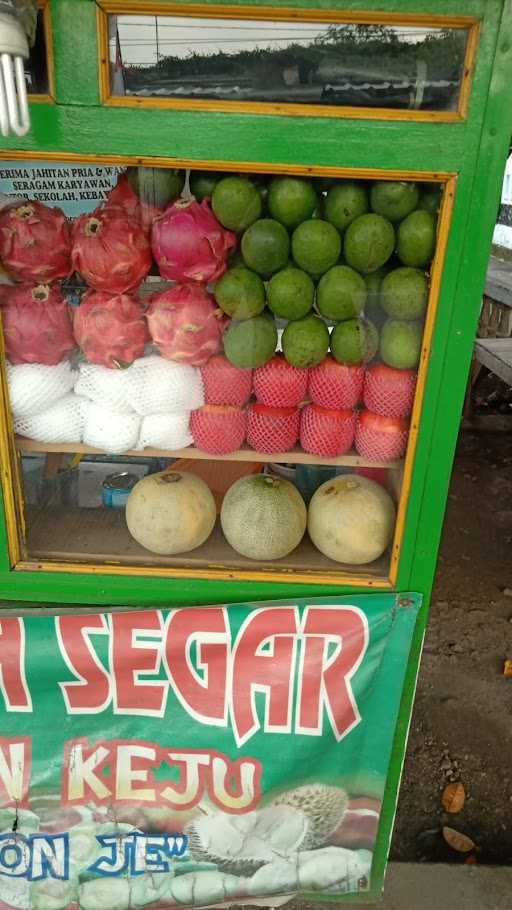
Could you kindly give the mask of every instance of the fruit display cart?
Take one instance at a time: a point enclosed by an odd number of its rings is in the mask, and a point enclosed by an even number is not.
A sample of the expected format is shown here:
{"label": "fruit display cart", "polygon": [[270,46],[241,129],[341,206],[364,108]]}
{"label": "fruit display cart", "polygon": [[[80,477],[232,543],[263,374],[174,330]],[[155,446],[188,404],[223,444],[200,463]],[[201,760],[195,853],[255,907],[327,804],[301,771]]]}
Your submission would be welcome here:
{"label": "fruit display cart", "polygon": [[[0,159],[1,466],[0,589],[6,612],[0,624],[3,700],[0,785],[0,868],[0,906],[59,910],[275,902],[298,892],[324,900],[367,900],[380,894],[451,469],[508,142],[512,76],[512,20],[509,0],[296,3],[292,4],[43,0],[39,4],[37,76],[32,82],[30,133],[1,140]],[[160,765],[173,759],[186,773],[172,798]],[[30,736],[32,757],[15,787],[13,748],[24,750]],[[65,737],[62,769],[53,753]],[[24,839],[25,861],[9,831]]]}

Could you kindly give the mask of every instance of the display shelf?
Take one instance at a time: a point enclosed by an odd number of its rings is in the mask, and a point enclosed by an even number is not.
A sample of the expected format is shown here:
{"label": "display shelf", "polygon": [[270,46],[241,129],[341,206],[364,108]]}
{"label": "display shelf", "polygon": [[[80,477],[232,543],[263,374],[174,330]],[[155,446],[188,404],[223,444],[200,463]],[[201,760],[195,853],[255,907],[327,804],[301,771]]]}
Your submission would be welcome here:
{"label": "display shelf", "polygon": [[173,556],[163,556],[149,552],[133,539],[127,529],[124,510],[97,508],[82,508],[74,506],[58,506],[41,509],[30,505],[27,509],[27,529],[26,549],[28,559],[77,562],[157,568],[219,569],[275,571],[287,574],[306,571],[312,575],[349,573],[372,579],[387,578],[389,564],[389,553],[369,564],[356,566],[334,562],[325,556],[314,546],[306,533],[300,544],[286,557],[270,561],[249,560],[236,552],[226,541],[218,521],[209,539],[201,546],[189,552]]}
{"label": "display shelf", "polygon": [[[176,450],[148,448],[141,450],[132,450],[118,454],[130,456],[144,456],[164,458],[184,458],[221,461],[243,461],[248,462],[304,464],[361,467],[377,467],[397,470],[402,468],[403,460],[383,461],[366,459],[353,452],[333,458],[324,458],[304,452],[298,448],[291,451],[268,454],[255,451],[248,446],[227,455],[211,455],[192,446]],[[17,436],[15,440],[17,449],[23,453],[61,453],[91,455],[108,454],[100,450],[82,444],[72,443],[43,443]]]}

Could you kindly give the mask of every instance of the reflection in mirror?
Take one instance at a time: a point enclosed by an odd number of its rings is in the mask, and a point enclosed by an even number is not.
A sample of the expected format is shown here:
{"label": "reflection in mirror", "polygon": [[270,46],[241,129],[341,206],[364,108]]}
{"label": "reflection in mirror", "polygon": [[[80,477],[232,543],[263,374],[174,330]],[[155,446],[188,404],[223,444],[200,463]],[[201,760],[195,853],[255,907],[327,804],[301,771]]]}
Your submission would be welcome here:
{"label": "reflection in mirror", "polygon": [[122,15],[109,17],[109,34],[112,94],[160,98],[282,103],[447,111],[457,110],[464,65],[468,30],[380,25],[195,18],[190,17]]}

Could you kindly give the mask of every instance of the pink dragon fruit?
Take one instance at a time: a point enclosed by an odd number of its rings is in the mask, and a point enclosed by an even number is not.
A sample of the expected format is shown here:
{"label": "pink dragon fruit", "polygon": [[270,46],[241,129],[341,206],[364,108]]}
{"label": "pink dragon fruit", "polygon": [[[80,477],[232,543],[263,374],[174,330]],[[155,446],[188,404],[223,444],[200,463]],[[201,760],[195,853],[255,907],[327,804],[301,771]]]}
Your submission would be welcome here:
{"label": "pink dragon fruit", "polygon": [[137,287],[149,272],[152,262],[150,243],[139,221],[128,216],[125,211],[115,207],[101,207],[91,214],[84,214],[78,218],[73,227],[72,264],[90,286],[96,290],[108,292],[112,294],[122,294]]}
{"label": "pink dragon fruit", "polygon": [[145,231],[149,234],[154,221],[163,214],[163,208],[148,203],[139,198],[133,189],[126,173],[122,173],[119,177],[117,183],[110,192],[104,205],[104,208],[115,208],[123,210],[129,218],[138,220],[142,225]]}
{"label": "pink dragon fruit", "polygon": [[150,334],[161,355],[166,359],[198,366],[204,365],[210,357],[219,351],[225,320],[224,314],[216,306],[211,296],[199,284],[187,283],[156,294],[150,298],[147,316]]}
{"label": "pink dragon fruit", "polygon": [[75,339],[89,362],[111,368],[122,368],[128,366],[137,358],[143,356],[145,344],[149,339],[148,331],[143,309],[140,303],[128,294],[112,294],[100,291],[90,291],[85,294],[79,307],[74,310],[73,327]]}
{"label": "pink dragon fruit", "polygon": [[63,212],[58,207],[50,207],[35,201],[4,210],[0,215],[0,258],[6,268],[14,278],[25,282],[50,283],[58,279],[68,277],[71,273],[71,237],[69,224]]}
{"label": "pink dragon fruit", "polygon": [[204,199],[200,204],[195,200],[178,201],[167,208],[163,215],[154,222],[152,230],[152,242],[153,254],[163,278],[180,282],[193,281],[207,283],[215,281],[224,273],[228,256],[236,244],[236,238],[233,233],[224,229],[212,213],[208,200]]}
{"label": "pink dragon fruit", "polygon": [[58,285],[50,286],[46,284],[37,285],[25,283],[9,287],[3,287],[0,299],[4,338],[7,358],[12,364],[33,363],[48,365],[56,365],[66,358],[76,346],[73,336],[69,309]]}

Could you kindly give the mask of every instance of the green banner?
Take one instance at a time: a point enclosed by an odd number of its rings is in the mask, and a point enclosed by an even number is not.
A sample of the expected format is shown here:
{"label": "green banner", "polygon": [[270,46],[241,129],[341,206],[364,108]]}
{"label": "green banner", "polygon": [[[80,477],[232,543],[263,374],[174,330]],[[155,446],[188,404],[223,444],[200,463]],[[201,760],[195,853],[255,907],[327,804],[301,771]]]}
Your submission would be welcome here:
{"label": "green banner", "polygon": [[260,903],[275,906],[297,893],[330,901],[372,890],[372,861],[388,849],[379,833],[380,815],[408,657],[421,598],[417,595],[374,594],[357,596],[177,609],[91,613],[63,611],[58,615],[0,616],[0,910],[115,910]]}

